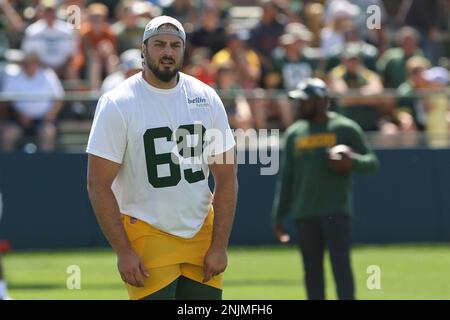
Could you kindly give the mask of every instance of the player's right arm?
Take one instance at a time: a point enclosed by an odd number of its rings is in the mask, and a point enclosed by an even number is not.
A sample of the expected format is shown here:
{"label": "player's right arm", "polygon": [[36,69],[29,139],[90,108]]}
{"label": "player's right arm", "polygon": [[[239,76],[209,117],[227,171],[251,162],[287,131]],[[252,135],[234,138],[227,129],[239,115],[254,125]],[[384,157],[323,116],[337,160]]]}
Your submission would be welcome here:
{"label": "player's right arm", "polygon": [[88,183],[88,194],[98,222],[104,234],[117,255],[119,272],[123,281],[137,287],[143,287],[144,283],[143,277],[147,277],[148,273],[144,265],[139,256],[135,253],[127,236],[121,220],[121,214],[115,197],[111,188],[112,183],[120,168],[120,164],[108,160],[94,155],[88,155],[88,175],[87,179]]}
{"label": "player's right arm", "polygon": [[287,133],[285,140],[284,152],[282,158],[281,167],[276,187],[272,213],[273,223],[273,232],[277,240],[282,243],[286,243],[290,241],[290,236],[286,233],[283,222],[284,218],[288,215],[292,201],[293,169],[293,148],[294,148],[292,136]]}
{"label": "player's right arm", "polygon": [[143,262],[132,248],[121,220],[121,214],[117,200],[112,190],[112,185],[121,167],[127,143],[127,126],[123,116],[115,104],[103,95],[98,103],[87,147],[88,159],[87,185],[89,197],[97,219],[102,230],[118,257],[118,269],[123,281],[134,286],[142,287],[147,273]]}

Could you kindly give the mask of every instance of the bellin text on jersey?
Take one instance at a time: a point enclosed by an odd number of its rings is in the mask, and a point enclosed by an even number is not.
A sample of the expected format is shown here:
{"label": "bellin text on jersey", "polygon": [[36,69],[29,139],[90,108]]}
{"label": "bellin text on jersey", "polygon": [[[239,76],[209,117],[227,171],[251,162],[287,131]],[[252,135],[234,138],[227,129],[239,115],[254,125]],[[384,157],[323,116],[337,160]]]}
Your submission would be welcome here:
{"label": "bellin text on jersey", "polygon": [[202,104],[206,103],[206,99],[201,97],[196,97],[192,99],[188,98],[187,97],[188,103],[189,104]]}

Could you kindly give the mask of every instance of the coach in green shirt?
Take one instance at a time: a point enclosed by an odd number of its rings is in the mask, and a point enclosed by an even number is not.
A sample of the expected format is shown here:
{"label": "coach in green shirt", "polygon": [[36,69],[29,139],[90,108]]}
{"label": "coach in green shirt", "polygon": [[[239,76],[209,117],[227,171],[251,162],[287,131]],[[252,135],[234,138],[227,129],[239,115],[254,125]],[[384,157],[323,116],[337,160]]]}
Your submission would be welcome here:
{"label": "coach in green shirt", "polygon": [[351,235],[352,171],[368,174],[376,171],[378,167],[378,160],[368,146],[361,128],[353,121],[339,114],[328,111],[329,98],[325,83],[317,78],[310,78],[288,93],[289,98],[297,104],[300,119],[289,128],[285,134],[285,149],[274,201],[273,211],[274,233],[280,242],[289,242],[289,236],[284,232],[283,221],[289,214],[295,220],[299,236],[299,242],[303,259],[308,299],[325,299],[323,260],[325,248],[329,250],[339,299],[354,299],[354,284],[350,261]]}

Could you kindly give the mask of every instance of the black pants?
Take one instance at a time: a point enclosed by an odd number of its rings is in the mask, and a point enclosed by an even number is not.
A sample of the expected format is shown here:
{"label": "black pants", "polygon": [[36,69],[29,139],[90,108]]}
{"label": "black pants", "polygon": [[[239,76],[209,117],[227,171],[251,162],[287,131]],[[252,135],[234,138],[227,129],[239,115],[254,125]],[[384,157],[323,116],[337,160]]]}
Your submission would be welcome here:
{"label": "black pants", "polygon": [[350,259],[351,241],[351,218],[347,215],[338,214],[334,215],[328,215],[316,218],[296,220],[296,224],[299,237],[299,244],[301,253],[303,258],[305,281],[308,299],[313,300],[325,300],[324,265],[324,258],[325,248],[329,251],[333,273],[339,299],[344,300],[351,300],[355,299],[354,292],[354,283]]}

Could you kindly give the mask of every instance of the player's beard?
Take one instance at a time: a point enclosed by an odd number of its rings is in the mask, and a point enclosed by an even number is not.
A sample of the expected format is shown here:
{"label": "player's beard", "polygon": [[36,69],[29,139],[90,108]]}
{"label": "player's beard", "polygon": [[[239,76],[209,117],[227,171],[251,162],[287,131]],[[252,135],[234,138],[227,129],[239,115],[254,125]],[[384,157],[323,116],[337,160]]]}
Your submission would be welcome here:
{"label": "player's beard", "polygon": [[176,63],[175,59],[171,58],[172,57],[163,56],[160,60],[160,61],[165,60],[169,60],[173,62],[174,63],[174,67],[172,70],[168,69],[162,69],[162,70],[158,67],[158,63],[157,63],[146,54],[145,57],[145,62],[148,67],[157,78],[163,82],[169,82],[177,75],[181,68],[183,62],[183,58],[180,59],[179,63]]}

